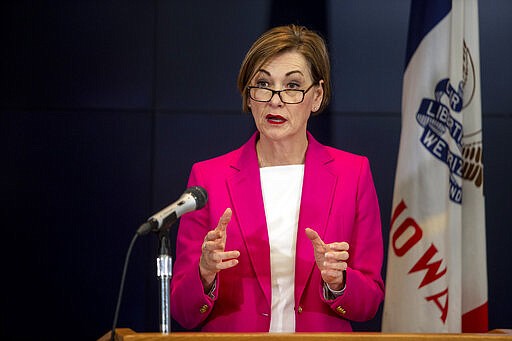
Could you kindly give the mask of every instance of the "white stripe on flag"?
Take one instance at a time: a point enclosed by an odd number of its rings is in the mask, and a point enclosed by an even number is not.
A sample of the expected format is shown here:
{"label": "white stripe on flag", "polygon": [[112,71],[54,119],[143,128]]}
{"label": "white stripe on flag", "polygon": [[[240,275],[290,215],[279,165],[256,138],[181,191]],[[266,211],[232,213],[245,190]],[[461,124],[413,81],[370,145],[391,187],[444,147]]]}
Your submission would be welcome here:
{"label": "white stripe on flag", "polygon": [[382,332],[487,332],[487,282],[483,180],[479,50],[477,0],[413,1],[411,8],[408,57],[403,82],[402,127],[395,182],[387,264],[386,289],[382,327]]}

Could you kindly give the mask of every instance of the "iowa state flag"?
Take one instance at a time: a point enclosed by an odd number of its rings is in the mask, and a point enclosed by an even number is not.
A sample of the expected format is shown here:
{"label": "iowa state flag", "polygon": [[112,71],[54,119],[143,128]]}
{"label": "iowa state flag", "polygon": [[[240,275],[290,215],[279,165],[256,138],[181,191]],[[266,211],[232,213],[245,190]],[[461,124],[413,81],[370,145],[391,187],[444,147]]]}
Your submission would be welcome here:
{"label": "iowa state flag", "polygon": [[411,5],[406,64],[403,81],[402,120],[401,135],[393,199],[382,332],[438,332],[488,332],[487,301],[487,282],[484,199],[483,194],[483,176],[478,23],[478,5],[476,0],[431,0],[412,1]]}

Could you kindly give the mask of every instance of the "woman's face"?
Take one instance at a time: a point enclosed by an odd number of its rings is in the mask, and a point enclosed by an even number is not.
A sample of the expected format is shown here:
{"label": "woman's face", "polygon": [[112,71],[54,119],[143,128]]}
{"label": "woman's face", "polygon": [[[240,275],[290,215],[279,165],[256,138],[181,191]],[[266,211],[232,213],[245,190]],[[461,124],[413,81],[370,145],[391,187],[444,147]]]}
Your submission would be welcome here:
{"label": "woman's face", "polygon": [[[321,85],[315,84],[309,91],[304,94],[304,100],[299,104],[284,104],[276,92],[269,102],[259,102],[248,97],[249,105],[257,128],[262,138],[281,142],[288,141],[292,142],[296,139],[302,139],[306,136],[307,122],[312,111],[318,110],[322,100],[323,90]],[[308,63],[301,53],[294,51],[288,51],[274,57],[260,68],[249,85],[267,88],[274,90],[293,89],[307,90],[313,83]]]}

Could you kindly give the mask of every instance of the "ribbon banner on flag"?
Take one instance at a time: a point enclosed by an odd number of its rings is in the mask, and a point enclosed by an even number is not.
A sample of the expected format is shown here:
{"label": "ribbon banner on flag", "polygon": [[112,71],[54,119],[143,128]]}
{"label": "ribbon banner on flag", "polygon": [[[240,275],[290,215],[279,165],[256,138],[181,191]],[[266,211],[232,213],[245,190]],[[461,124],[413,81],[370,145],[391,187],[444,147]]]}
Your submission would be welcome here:
{"label": "ribbon banner on flag", "polygon": [[478,0],[413,0],[411,6],[406,63],[403,81],[402,116],[401,134],[393,197],[386,280],[386,292],[382,325],[382,332],[427,332],[436,333],[488,332],[487,301],[487,280],[483,175],[478,23]]}

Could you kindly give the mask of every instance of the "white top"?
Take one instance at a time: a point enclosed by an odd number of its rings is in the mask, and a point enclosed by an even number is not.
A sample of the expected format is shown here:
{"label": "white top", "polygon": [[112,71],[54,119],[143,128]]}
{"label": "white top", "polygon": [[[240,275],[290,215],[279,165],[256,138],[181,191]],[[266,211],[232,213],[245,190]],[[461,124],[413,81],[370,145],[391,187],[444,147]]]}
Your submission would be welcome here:
{"label": "white top", "polygon": [[272,300],[270,332],[295,332],[294,287],[296,240],[303,180],[304,174],[304,165],[288,165],[260,168],[260,172],[262,191],[269,237],[270,247],[271,272],[272,284]]}

